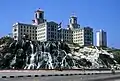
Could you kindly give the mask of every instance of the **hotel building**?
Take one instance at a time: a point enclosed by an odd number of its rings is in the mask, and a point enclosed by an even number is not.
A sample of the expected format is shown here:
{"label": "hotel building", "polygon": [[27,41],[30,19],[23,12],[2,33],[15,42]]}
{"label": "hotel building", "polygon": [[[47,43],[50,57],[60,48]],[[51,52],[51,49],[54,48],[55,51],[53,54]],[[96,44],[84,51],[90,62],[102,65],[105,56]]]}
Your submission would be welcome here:
{"label": "hotel building", "polygon": [[79,24],[77,22],[77,17],[75,16],[71,16],[69,19],[69,24],[66,29],[61,27],[61,24],[59,24],[53,21],[49,21],[49,23],[44,17],[44,11],[40,9],[36,10],[38,11],[35,11],[34,15],[34,19],[32,24],[27,24],[18,22],[14,24],[13,25],[13,38],[18,41],[22,39],[22,37],[24,34],[28,34],[30,40],[35,41],[42,41],[40,42],[49,41],[63,41],[67,42],[76,43],[82,46],[86,46],[93,45],[93,29],[89,27],[85,27],[81,28]]}

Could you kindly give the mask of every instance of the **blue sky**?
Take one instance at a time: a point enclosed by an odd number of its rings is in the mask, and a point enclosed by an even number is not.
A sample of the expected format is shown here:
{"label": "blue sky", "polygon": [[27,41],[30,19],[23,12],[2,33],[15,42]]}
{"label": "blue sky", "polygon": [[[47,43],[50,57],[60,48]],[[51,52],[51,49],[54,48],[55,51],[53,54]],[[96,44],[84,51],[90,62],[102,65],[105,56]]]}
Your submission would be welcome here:
{"label": "blue sky", "polygon": [[36,9],[40,8],[44,10],[45,12],[45,18],[50,21],[53,20],[57,22],[63,22],[63,26],[65,26],[68,24],[68,20],[71,14],[74,12],[78,18],[78,22],[82,27],[85,26],[89,26],[93,28],[94,28],[94,35],[95,37],[95,32],[99,30],[100,29],[104,29],[107,33],[108,42],[108,46],[120,48],[120,35],[119,37],[120,28],[119,23],[120,25],[120,0],[0,0],[0,37],[1,37],[11,32],[12,32],[12,24],[13,24],[18,21],[20,22],[31,23],[33,18],[33,14]]}

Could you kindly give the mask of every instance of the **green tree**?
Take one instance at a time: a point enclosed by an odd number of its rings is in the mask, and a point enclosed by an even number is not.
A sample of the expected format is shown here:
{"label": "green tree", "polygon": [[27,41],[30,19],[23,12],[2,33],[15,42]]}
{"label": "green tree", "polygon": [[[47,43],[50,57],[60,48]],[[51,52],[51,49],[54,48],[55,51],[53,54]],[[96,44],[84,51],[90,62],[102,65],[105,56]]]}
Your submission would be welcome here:
{"label": "green tree", "polygon": [[0,45],[5,43],[9,44],[13,42],[13,38],[9,37],[5,36],[7,37],[4,37],[0,38]]}
{"label": "green tree", "polygon": [[114,49],[116,50],[112,50],[112,52],[114,56],[114,60],[116,60],[120,65],[120,49]]}

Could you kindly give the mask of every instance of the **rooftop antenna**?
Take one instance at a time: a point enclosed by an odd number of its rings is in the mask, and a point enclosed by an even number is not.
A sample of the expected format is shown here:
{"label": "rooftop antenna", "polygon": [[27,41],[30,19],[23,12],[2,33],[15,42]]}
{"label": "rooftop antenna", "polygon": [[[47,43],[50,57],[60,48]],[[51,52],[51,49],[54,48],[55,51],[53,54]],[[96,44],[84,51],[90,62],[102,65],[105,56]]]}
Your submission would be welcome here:
{"label": "rooftop antenna", "polygon": [[72,17],[76,17],[74,10],[72,13]]}

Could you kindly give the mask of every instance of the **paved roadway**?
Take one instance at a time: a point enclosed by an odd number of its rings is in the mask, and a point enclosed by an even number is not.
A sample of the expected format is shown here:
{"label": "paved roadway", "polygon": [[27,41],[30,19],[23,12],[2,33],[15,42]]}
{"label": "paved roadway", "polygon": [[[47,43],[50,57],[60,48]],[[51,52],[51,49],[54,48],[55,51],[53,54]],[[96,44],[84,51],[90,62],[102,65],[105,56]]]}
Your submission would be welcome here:
{"label": "paved roadway", "polygon": [[116,74],[117,75],[109,74],[103,75],[105,74],[101,75],[81,75],[67,76],[55,76],[41,77],[31,77],[17,78],[1,78],[0,81],[120,81],[120,79],[118,80],[113,79],[109,80],[110,79],[105,80],[105,78],[112,77],[117,77],[120,75]]}
{"label": "paved roadway", "polygon": [[[120,74],[114,74],[116,75],[110,74],[98,74],[96,75],[80,75],[64,76],[52,76],[36,77],[22,77],[16,78],[18,77],[12,78],[0,78],[0,81],[116,81],[120,81]],[[49,71],[41,70],[33,71],[35,70],[31,71],[27,70],[21,71],[15,70],[17,71],[13,70],[6,70],[8,71],[1,70],[0,73],[0,77],[3,76],[13,76],[24,75],[22,76],[27,75],[41,75],[56,74],[69,74],[73,73],[72,74],[76,73],[80,74],[78,73],[111,73],[111,71],[84,71],[86,72],[80,71],[74,71],[76,70],[72,71],[67,70],[69,71],[53,71],[55,70]],[[110,76],[112,80],[107,79],[105,80],[105,78],[110,78]],[[116,71],[119,72],[120,72],[120,71]],[[117,78],[116,80],[114,79]],[[95,80],[92,79],[97,79]]]}
{"label": "paved roadway", "polygon": [[[78,73],[76,74],[83,73],[111,73],[111,71],[86,71],[84,72],[80,70],[81,71],[77,70],[68,70],[64,71],[66,70],[62,71],[50,70],[29,70],[31,71],[27,70],[7,70],[3,71],[5,70],[0,70],[0,77],[3,76],[11,76],[9,75],[13,76],[24,75],[43,75],[56,74],[73,74]],[[119,72],[120,72],[120,71],[116,71]]]}

